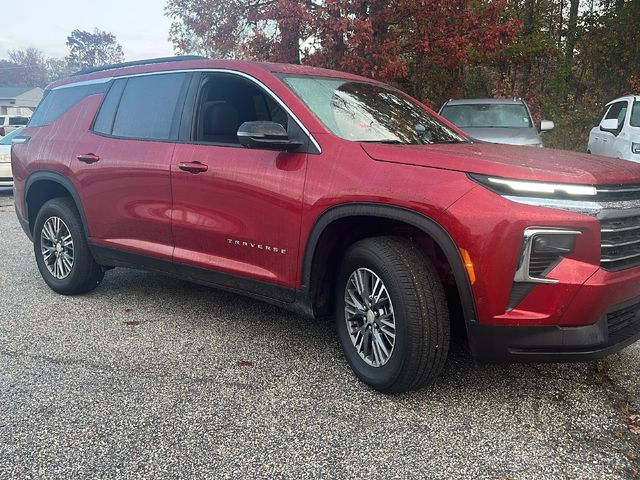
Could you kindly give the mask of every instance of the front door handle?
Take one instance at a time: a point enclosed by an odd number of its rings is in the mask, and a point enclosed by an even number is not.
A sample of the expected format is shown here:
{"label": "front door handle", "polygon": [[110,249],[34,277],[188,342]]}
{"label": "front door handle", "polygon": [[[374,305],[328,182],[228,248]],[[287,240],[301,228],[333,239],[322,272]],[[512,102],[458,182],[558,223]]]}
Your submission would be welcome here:
{"label": "front door handle", "polygon": [[208,165],[202,163],[197,161],[189,162],[179,163],[178,168],[184,171],[194,174],[205,172],[208,170]]}
{"label": "front door handle", "polygon": [[96,162],[100,160],[100,158],[98,155],[91,153],[87,153],[89,154],[78,154],[76,158],[80,161],[85,162],[83,163],[91,164]]}

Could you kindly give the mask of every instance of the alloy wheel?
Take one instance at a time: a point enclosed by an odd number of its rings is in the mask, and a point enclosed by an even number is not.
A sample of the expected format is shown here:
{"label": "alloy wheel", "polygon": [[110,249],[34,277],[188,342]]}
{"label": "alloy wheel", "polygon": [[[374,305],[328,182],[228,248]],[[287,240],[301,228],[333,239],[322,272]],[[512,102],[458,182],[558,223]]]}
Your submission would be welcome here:
{"label": "alloy wheel", "polygon": [[74,259],[74,248],[73,239],[68,227],[62,219],[56,216],[52,216],[47,219],[43,225],[41,232],[41,252],[46,266],[49,272],[57,279],[64,279],[69,275],[73,267]]}
{"label": "alloy wheel", "polygon": [[396,339],[396,326],[393,306],[388,291],[380,277],[372,271],[366,268],[358,268],[349,277],[345,290],[345,319],[349,336],[361,359],[371,366],[379,368],[388,362],[394,350]]}

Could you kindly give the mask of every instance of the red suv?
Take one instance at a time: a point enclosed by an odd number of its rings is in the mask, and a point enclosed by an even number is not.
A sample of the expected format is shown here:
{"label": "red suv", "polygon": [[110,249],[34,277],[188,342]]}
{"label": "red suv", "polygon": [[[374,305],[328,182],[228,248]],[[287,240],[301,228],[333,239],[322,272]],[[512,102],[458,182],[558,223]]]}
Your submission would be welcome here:
{"label": "red suv", "polygon": [[52,84],[26,129],[14,140],[12,157],[17,215],[25,231],[33,241],[37,265],[46,283],[59,294],[78,294],[95,288],[112,266],[149,269],[259,298],[315,317],[334,317],[346,358],[358,377],[374,388],[388,393],[414,389],[434,381],[446,362],[451,325],[464,325],[473,356],[488,361],[578,361],[602,357],[631,343],[640,337],[640,164],[552,150],[481,143],[475,141],[416,100],[382,83],[339,72],[291,65],[209,60],[190,57],[123,64],[81,73]]}

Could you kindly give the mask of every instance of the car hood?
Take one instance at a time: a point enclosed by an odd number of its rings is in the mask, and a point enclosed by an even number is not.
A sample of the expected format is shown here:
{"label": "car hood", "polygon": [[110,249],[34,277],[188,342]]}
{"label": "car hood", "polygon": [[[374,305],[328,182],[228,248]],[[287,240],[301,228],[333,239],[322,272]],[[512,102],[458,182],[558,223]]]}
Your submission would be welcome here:
{"label": "car hood", "polygon": [[492,128],[463,128],[463,131],[473,138],[487,142],[514,145],[538,145],[541,143],[536,128]]}
{"label": "car hood", "polygon": [[640,183],[640,164],[607,157],[594,156],[588,154],[543,148],[480,143],[472,143],[429,145],[393,145],[369,143],[360,145],[373,160],[436,168],[511,178],[544,181],[593,184]]}

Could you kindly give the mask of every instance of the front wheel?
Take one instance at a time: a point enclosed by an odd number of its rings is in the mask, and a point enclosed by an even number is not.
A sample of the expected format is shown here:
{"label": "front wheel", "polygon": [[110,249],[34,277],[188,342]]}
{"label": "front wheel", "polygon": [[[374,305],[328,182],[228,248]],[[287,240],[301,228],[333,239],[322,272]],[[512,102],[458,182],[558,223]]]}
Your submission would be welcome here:
{"label": "front wheel", "polygon": [[446,298],[439,276],[431,263],[411,241],[397,237],[377,237],[362,240],[351,246],[344,256],[337,283],[337,306],[336,317],[338,334],[347,360],[358,377],[374,389],[387,393],[394,393],[417,389],[434,382],[443,367],[448,354],[450,326]]}
{"label": "front wheel", "polygon": [[33,239],[34,251],[38,268],[43,278],[50,288],[58,293],[69,295],[88,292],[98,286],[104,275],[104,271],[95,261],[89,249],[80,217],[73,201],[67,197],[51,199],[44,204],[38,213],[35,224]]}

